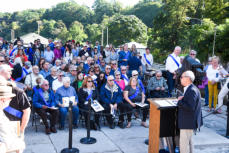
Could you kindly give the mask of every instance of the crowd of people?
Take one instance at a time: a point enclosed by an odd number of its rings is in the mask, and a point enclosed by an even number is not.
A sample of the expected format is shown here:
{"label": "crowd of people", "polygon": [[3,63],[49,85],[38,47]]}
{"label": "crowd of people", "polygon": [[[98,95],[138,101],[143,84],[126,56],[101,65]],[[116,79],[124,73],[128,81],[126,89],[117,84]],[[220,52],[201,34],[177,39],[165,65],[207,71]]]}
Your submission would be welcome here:
{"label": "crowd of people", "polygon": [[[146,128],[148,127],[146,121],[149,110],[149,105],[141,107],[135,103],[148,103],[147,98],[155,98],[172,97],[175,86],[176,71],[182,67],[182,62],[183,58],[179,56],[182,47],[176,46],[172,54],[167,57],[165,65],[166,73],[165,79],[161,70],[157,70],[153,76],[147,81],[142,79],[147,69],[153,66],[153,58],[149,48],[146,48],[144,53],[140,54],[137,50],[135,45],[129,46],[126,44],[117,49],[111,44],[104,47],[97,42],[93,45],[88,41],[83,45],[73,40],[69,40],[64,44],[60,41],[54,41],[50,38],[47,47],[41,43],[39,39],[26,46],[19,37],[14,43],[8,43],[0,37],[0,75],[14,84],[13,91],[16,95],[13,99],[18,102],[13,103],[12,100],[8,107],[4,111],[10,120],[17,120],[21,121],[21,133],[23,133],[29,119],[30,107],[40,116],[44,124],[46,134],[57,133],[56,125],[59,124],[59,130],[65,129],[65,122],[69,106],[69,102],[72,102],[73,120],[73,128],[78,128],[79,117],[82,116],[87,123],[89,104],[89,100],[93,103],[99,103],[105,110],[97,112],[93,110],[93,126],[95,130],[100,130],[100,118],[103,113],[111,130],[115,128],[115,115],[119,115],[117,125],[121,128],[131,128],[131,117],[133,112],[136,117],[142,116],[142,120],[141,125]],[[205,89],[205,104],[209,106],[209,111],[215,108],[218,100],[218,112],[221,112],[220,108],[224,97],[228,91],[228,86],[221,88],[225,91],[219,94],[218,99],[218,83],[221,77],[228,73],[219,64],[219,57],[211,57],[208,64],[205,68],[206,76],[201,87]],[[191,50],[189,56],[200,62],[196,57],[196,51]],[[189,85],[193,83],[193,74],[187,73],[190,78]],[[22,113],[19,117],[11,112],[16,110]],[[48,121],[47,111],[50,115],[50,125]],[[127,126],[124,121],[125,115],[127,116]]]}

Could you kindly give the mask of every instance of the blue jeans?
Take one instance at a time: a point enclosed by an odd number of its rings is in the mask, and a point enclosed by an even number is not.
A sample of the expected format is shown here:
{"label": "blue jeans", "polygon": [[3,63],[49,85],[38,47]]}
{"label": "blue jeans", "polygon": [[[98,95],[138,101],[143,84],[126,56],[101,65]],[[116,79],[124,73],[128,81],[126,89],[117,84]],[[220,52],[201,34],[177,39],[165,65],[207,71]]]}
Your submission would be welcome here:
{"label": "blue jeans", "polygon": [[209,96],[208,85],[205,85],[204,92],[205,90],[205,104],[208,105],[209,103]]}
{"label": "blue jeans", "polygon": [[175,80],[173,78],[173,74],[168,71],[167,72],[167,77],[168,91],[169,98],[170,97],[173,95],[171,94],[174,88],[175,84]]}
{"label": "blue jeans", "polygon": [[[65,119],[68,111],[68,107],[61,107],[59,108],[60,114],[60,125],[64,127],[65,123]],[[79,110],[78,106],[73,106],[72,108],[73,122],[74,125],[77,125],[78,122]]]}

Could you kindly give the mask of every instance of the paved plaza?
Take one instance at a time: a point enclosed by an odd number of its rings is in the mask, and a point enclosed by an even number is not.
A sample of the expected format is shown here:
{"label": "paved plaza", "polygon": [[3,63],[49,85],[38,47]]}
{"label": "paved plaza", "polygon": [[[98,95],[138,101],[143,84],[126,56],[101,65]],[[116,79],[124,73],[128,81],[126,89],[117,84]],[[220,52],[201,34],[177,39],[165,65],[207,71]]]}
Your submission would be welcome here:
{"label": "paved plaza", "polygon": [[[80,124],[78,129],[73,129],[73,147],[77,147],[80,151],[80,153],[148,153],[148,146],[144,144],[144,141],[148,136],[149,129],[140,126],[141,121],[138,119],[133,121],[132,127],[128,129],[121,129],[117,126],[114,130],[102,124],[101,131],[91,131],[91,136],[97,139],[97,143],[92,145],[88,145],[80,144],[80,139],[86,136],[86,129],[82,127],[82,124]],[[195,135],[193,139],[194,143],[194,153],[229,153],[229,139],[224,138],[226,127],[226,115],[225,111],[226,107],[224,107],[224,114],[211,115],[204,119],[204,125],[199,132]],[[38,132],[35,131],[35,127],[32,127],[30,122],[25,134],[26,148],[25,153],[60,153],[62,149],[68,147],[68,129],[66,129],[55,134],[47,135],[44,132],[44,126],[38,126]],[[203,107],[203,116],[207,115],[207,107]]]}

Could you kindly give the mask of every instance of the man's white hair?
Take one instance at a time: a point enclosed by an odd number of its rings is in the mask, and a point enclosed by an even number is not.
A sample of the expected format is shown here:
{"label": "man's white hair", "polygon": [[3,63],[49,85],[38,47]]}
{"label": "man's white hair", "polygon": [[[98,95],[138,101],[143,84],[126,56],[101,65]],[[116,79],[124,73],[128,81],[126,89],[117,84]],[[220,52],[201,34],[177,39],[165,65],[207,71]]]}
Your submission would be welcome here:
{"label": "man's white hair", "polygon": [[195,76],[193,72],[189,70],[187,71],[185,71],[184,74],[185,77],[189,77],[192,82],[194,82],[195,78]]}
{"label": "man's white hair", "polygon": [[68,77],[64,77],[63,80],[63,84],[67,83],[65,82],[70,82],[70,78]]}
{"label": "man's white hair", "polygon": [[174,50],[181,50],[181,47],[180,46],[176,46]]}

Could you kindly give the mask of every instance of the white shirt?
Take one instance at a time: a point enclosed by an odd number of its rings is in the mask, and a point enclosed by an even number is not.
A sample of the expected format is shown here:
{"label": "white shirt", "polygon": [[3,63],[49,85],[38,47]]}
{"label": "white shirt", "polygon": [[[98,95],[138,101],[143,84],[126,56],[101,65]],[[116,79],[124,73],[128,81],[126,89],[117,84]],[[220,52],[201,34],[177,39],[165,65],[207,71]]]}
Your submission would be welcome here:
{"label": "white shirt", "polygon": [[184,91],[183,95],[184,95],[186,91],[191,84],[189,85],[185,87],[184,86]]}
{"label": "white shirt", "polygon": [[171,54],[177,62],[178,64],[179,62],[179,67],[177,65],[173,59],[171,58],[173,57],[168,56],[166,60],[166,67],[165,65],[166,71],[167,69],[170,73],[174,73],[176,70],[181,67],[180,58],[181,57],[177,56],[173,53],[174,54]]}
{"label": "white shirt", "polygon": [[[146,54],[145,52],[146,58],[145,60],[145,58],[144,53],[142,59],[142,64],[144,65],[151,66],[153,64],[153,58],[152,54]],[[151,65],[150,65],[146,62],[146,59],[149,61]]]}
{"label": "white shirt", "polygon": [[44,79],[44,78],[41,74],[35,75],[33,74],[35,73],[31,73],[31,74],[26,76],[25,83],[25,85],[30,86],[28,87],[32,88],[37,85],[36,80],[39,76],[43,81]]}
{"label": "white shirt", "polygon": [[63,81],[61,82],[57,79],[55,81],[54,79],[52,86],[52,88],[55,92],[59,87],[63,86]]}
{"label": "white shirt", "polygon": [[212,65],[209,65],[207,71],[206,72],[208,80],[208,81],[212,81],[219,82],[220,76],[219,66],[217,69],[213,69]]}

